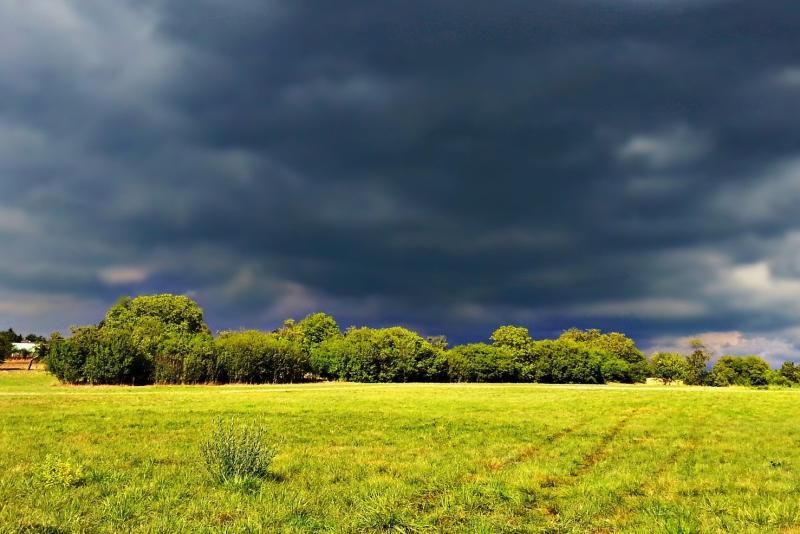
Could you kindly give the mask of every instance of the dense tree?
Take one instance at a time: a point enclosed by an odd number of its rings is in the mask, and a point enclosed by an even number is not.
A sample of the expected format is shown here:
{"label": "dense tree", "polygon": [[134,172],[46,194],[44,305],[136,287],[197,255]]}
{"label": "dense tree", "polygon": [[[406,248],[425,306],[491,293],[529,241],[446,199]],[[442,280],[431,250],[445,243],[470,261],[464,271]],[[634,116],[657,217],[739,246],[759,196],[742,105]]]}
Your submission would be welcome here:
{"label": "dense tree", "polygon": [[309,353],[322,342],[342,335],[341,331],[337,323],[333,317],[324,313],[314,313],[307,316],[295,325],[300,334],[300,342],[304,350]]}
{"label": "dense tree", "polygon": [[491,339],[494,346],[507,348],[515,354],[520,355],[526,354],[530,352],[533,341],[529,334],[528,329],[520,326],[506,325],[498,328],[491,334]]}
{"label": "dense tree", "polygon": [[514,352],[507,346],[490,345],[483,343],[459,345],[446,352],[447,368],[447,373],[451,381],[458,382],[514,382],[518,380],[519,370]]}
{"label": "dense tree", "polygon": [[686,358],[686,362],[687,366],[686,373],[684,380],[687,385],[700,385],[707,384],[709,379],[708,364],[711,358],[711,353],[700,339],[692,339],[690,343],[692,351]]}
{"label": "dense tree", "polygon": [[220,372],[213,337],[205,334],[170,334],[161,341],[159,351],[155,359],[155,381],[161,383],[179,383],[190,384],[214,382],[220,381]]}
{"label": "dense tree", "polygon": [[13,349],[13,345],[7,336],[0,335],[0,365],[11,355]]}
{"label": "dense tree", "polygon": [[607,354],[588,347],[584,344],[564,339],[544,340],[535,342],[533,348],[534,359],[521,370],[521,378],[525,381],[551,383],[577,383],[596,384],[605,382],[602,372],[602,363]]}
{"label": "dense tree", "polygon": [[[343,334],[334,318],[324,313],[312,313],[297,323],[290,319],[274,332],[255,331],[225,332],[214,338],[203,321],[203,310],[188,297],[164,294],[122,299],[109,309],[104,319],[96,326],[76,328],[67,339],[57,334],[39,348],[49,369],[62,381],[83,384],[203,383],[208,382],[290,382],[318,378],[365,382],[454,381],[489,382],[605,383],[611,381],[634,382],[654,375],[666,383],[677,380],[724,385],[788,384],[799,379],[800,367],[788,362],[778,371],[771,371],[767,363],[758,357],[722,357],[709,376],[706,370],[709,354],[700,342],[694,344],[690,357],[669,353],[654,354],[651,365],[631,339],[618,332],[604,333],[597,329],[565,331],[558,339],[533,341],[525,327],[508,325],[499,327],[491,336],[492,344],[478,343],[448,348],[444,336],[425,339],[407,328],[350,328]],[[0,359],[10,351],[10,340],[20,336],[10,329],[0,333]],[[32,334],[25,339],[40,339]]]}
{"label": "dense tree", "polygon": [[659,379],[666,385],[678,380],[685,380],[688,367],[686,360],[683,355],[677,353],[665,352],[661,352],[653,355],[651,359],[651,368],[654,377]]}
{"label": "dense tree", "polygon": [[744,386],[755,386],[766,385],[768,381],[769,364],[764,360],[757,356],[723,356],[715,363],[710,375],[712,385],[719,386],[739,385]]}
{"label": "dense tree", "polygon": [[312,365],[316,373],[324,377],[351,381],[370,382],[400,382],[437,380],[444,379],[444,362],[440,351],[416,333],[401,327],[374,329],[364,327],[349,329],[344,336],[330,338],[320,343],[312,353]]}
{"label": "dense tree", "polygon": [[161,326],[165,331],[185,334],[210,333],[204,321],[202,308],[188,296],[168,294],[138,296],[134,298],[124,297],[109,309],[100,326],[133,330],[144,324],[149,331],[156,324]]}
{"label": "dense tree", "polygon": [[796,383],[800,383],[800,366],[792,362],[784,362],[779,370],[779,374],[786,378],[789,382]]}
{"label": "dense tree", "polygon": [[628,382],[643,382],[647,377],[649,367],[646,357],[636,346],[634,341],[623,334],[616,332],[604,333],[597,329],[580,330],[574,327],[562,333],[558,339],[578,343],[594,350],[603,352],[611,355],[613,359],[606,358],[606,379],[611,381]]}
{"label": "dense tree", "polygon": [[152,378],[152,362],[138,349],[129,331],[121,329],[88,326],[73,329],[69,339],[54,335],[51,339],[46,359],[47,367],[56,377],[65,382],[80,384],[141,384],[150,382]]}
{"label": "dense tree", "polygon": [[252,330],[222,333],[215,342],[219,378],[223,381],[254,383],[274,383],[302,381],[310,370],[310,360],[299,344],[275,334]]}
{"label": "dense tree", "polygon": [[23,341],[22,336],[16,333],[13,329],[14,328],[10,328],[5,331],[0,332],[0,337],[5,339],[11,343],[18,343]]}

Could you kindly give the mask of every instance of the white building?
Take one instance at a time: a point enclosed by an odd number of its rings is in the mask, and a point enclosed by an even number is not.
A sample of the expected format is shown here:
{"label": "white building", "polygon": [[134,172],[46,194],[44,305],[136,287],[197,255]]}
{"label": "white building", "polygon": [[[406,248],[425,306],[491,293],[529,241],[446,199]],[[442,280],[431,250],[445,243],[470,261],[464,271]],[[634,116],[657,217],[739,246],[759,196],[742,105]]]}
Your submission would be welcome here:
{"label": "white building", "polygon": [[36,343],[28,342],[21,342],[19,343],[13,343],[13,353],[19,353],[25,351],[32,354],[36,353]]}

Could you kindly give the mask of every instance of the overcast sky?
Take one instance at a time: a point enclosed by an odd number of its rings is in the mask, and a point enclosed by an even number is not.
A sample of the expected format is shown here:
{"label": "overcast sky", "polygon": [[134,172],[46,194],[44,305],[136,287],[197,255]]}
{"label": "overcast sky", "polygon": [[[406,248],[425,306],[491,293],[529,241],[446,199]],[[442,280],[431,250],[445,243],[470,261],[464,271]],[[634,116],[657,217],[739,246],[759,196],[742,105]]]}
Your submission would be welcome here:
{"label": "overcast sky", "polygon": [[523,323],[536,337],[551,336],[572,325],[626,331],[646,349],[679,346],[685,337],[701,333],[720,352],[761,353],[775,360],[800,357],[800,9],[790,0],[765,2],[697,0],[380,1],[142,0],[7,0],[0,3],[0,327],[45,333],[96,321],[119,295],[169,291],[193,295],[204,308],[211,328],[269,327],[318,309],[333,313],[342,324],[402,324],[456,341],[484,340],[499,323]]}

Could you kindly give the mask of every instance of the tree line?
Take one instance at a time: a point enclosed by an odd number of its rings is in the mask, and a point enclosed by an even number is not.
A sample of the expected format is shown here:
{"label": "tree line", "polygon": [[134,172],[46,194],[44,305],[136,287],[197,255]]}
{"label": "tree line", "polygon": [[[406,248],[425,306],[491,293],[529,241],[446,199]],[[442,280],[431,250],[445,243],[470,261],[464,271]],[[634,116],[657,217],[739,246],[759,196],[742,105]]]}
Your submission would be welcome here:
{"label": "tree line", "polygon": [[297,322],[289,319],[276,331],[226,331],[213,336],[204,321],[203,312],[196,302],[185,296],[162,294],[120,299],[97,325],[73,328],[70,336],[64,337],[55,332],[40,350],[49,371],[63,382],[78,384],[108,384],[285,383],[315,380],[339,380],[361,382],[527,382],[601,384],[608,382],[637,383],[655,376],[666,383],[681,380],[688,384],[731,385],[797,384],[800,379],[800,367],[789,364],[774,372],[762,358],[724,356],[709,370],[710,353],[698,341],[691,354],[659,353],[648,359],[628,336],[613,331],[569,329],[555,339],[534,340],[522,326],[501,326],[492,335],[489,343],[473,343],[449,347],[444,337],[424,337],[404,327],[373,328],[352,327],[342,331],[332,316],[316,312]]}

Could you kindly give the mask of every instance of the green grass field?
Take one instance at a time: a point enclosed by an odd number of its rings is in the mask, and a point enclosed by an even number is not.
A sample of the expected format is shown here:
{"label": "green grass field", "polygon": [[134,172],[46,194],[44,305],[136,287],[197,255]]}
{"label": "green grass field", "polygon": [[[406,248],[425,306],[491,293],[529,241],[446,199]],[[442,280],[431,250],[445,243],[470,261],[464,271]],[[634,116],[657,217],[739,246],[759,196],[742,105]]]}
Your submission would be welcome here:
{"label": "green grass field", "polygon": [[[385,385],[317,384],[284,386],[64,387],[42,372],[0,372],[0,529],[4,532],[304,532],[308,531],[367,532],[382,530],[448,532],[771,532],[800,532],[800,392],[645,386],[441,385]],[[282,443],[270,478],[255,486],[219,486],[209,479],[198,448],[219,416],[262,421]],[[47,455],[84,468],[84,482],[74,487],[45,486],[39,473]]]}

